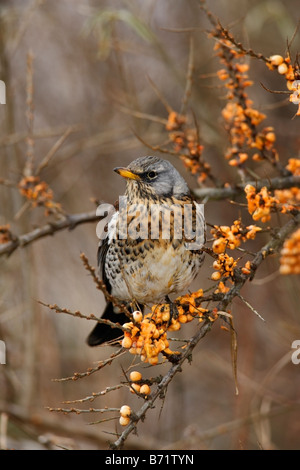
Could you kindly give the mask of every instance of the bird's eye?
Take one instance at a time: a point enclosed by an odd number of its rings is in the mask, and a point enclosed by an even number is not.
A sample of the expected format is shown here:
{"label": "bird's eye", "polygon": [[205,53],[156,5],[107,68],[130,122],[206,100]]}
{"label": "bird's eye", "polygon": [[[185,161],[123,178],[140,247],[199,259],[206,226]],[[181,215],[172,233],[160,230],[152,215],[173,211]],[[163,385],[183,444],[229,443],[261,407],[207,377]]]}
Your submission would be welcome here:
{"label": "bird's eye", "polygon": [[154,171],[150,171],[147,175],[149,179],[154,179],[157,175],[158,174]]}

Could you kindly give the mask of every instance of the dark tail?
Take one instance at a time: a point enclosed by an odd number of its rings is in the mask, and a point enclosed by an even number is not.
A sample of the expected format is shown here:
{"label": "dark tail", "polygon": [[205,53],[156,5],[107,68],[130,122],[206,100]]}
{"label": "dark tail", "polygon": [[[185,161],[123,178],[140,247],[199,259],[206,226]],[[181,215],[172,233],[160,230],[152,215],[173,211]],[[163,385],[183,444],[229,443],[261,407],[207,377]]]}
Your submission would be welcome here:
{"label": "dark tail", "polygon": [[[96,346],[115,339],[122,336],[123,333],[121,329],[117,328],[113,328],[109,325],[102,323],[97,323],[96,325],[89,335],[87,339],[87,344],[90,346]],[[123,313],[115,313],[113,305],[109,302],[106,307],[102,316],[103,319],[107,319],[115,323],[122,324],[131,320]]]}

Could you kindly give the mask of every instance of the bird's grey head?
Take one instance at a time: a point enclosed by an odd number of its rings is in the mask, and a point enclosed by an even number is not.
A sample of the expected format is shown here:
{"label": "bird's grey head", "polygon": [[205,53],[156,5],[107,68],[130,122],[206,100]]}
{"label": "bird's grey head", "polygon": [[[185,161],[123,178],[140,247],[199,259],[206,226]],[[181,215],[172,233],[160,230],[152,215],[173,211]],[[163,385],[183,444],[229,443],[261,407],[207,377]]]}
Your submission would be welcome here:
{"label": "bird's grey head", "polygon": [[190,195],[189,189],[185,181],[179,173],[169,161],[153,156],[147,156],[138,158],[129,164],[127,168],[119,167],[114,169],[116,172],[127,179],[127,194],[133,193],[141,197],[150,195],[162,197],[169,197],[173,196],[179,198],[183,196]]}

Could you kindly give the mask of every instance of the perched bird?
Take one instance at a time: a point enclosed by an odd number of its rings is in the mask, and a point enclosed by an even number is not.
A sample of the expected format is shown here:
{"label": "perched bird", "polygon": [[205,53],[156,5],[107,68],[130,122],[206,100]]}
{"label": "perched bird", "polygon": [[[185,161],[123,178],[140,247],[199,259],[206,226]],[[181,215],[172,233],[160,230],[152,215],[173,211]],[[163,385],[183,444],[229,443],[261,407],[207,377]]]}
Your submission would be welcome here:
{"label": "perched bird", "polygon": [[[142,308],[145,304],[170,302],[169,295],[184,292],[196,276],[204,258],[201,248],[205,240],[205,223],[202,208],[194,202],[186,182],[170,162],[153,156],[147,156],[136,159],[126,167],[118,167],[113,170],[126,179],[125,204],[123,199],[106,227],[106,235],[100,242],[98,252],[98,266],[101,277],[112,296],[126,304]],[[120,336],[120,330],[98,322],[86,340],[90,346],[95,346]],[[128,319],[124,313],[119,313],[109,301],[101,318],[124,324]]]}

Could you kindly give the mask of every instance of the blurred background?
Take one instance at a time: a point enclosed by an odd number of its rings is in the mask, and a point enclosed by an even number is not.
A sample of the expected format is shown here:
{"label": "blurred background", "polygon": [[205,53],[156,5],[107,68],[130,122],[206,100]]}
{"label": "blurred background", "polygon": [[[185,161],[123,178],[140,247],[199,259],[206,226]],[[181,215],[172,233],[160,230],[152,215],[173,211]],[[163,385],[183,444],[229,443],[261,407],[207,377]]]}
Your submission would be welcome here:
{"label": "blurred background", "polygon": [[[188,105],[197,117],[205,158],[221,181],[235,182],[238,176],[223,158],[228,142],[221,115],[225,95],[215,74],[221,67],[213,51],[214,41],[206,35],[210,25],[196,1],[119,0],[80,0],[53,2],[45,0],[1,0],[0,5],[0,79],[6,83],[6,105],[0,105],[0,178],[17,182],[21,179],[27,148],[26,60],[29,53],[33,55],[33,141],[34,162],[37,166],[61,136],[71,127],[71,133],[39,176],[51,186],[55,198],[68,214],[95,211],[95,200],[113,203],[126,185],[112,170],[116,165],[125,165],[139,156],[153,153],[136,136],[156,147],[167,139],[163,124],[143,118],[143,113],[167,119],[167,111],[156,92],[155,86],[173,109],[179,110],[185,87],[191,34],[195,45],[193,90]],[[104,449],[120,428],[117,420],[87,426],[104,416],[91,414],[69,415],[49,412],[45,407],[61,407],[63,401],[82,398],[124,381],[122,368],[127,369],[133,358],[126,355],[89,377],[76,381],[56,382],[51,379],[71,376],[75,371],[83,372],[114,352],[110,347],[91,349],[85,344],[86,337],[93,323],[51,311],[37,302],[51,303],[87,314],[101,315],[105,300],[83,267],[80,256],[83,251],[95,266],[97,248],[96,223],[89,223],[42,239],[0,260],[0,339],[6,343],[6,365],[0,365],[0,446],[19,449],[67,448]],[[230,356],[230,336],[216,324],[194,351],[193,360],[172,382],[165,397],[138,427],[138,434],[129,436],[124,447],[129,449],[300,449],[300,421],[299,400],[300,366],[291,362],[292,342],[300,337],[299,308],[299,280],[294,276],[278,276],[278,258],[269,258],[260,268],[253,282],[241,292],[267,321],[262,321],[239,300],[235,300],[232,309],[238,340],[238,377],[240,394],[236,397]],[[291,47],[292,55],[299,49],[299,33],[295,35],[299,13],[294,0],[209,0],[208,7],[244,46],[268,56],[275,54],[285,55],[288,41],[295,37]],[[267,93],[260,83],[272,90],[286,90],[284,81],[276,72],[270,72],[262,61],[250,60],[250,78],[256,84],[248,91],[257,109],[268,115],[265,125],[275,126],[277,146],[282,162],[299,157],[299,120],[293,118],[297,108],[283,95]],[[1,184],[0,189],[0,225],[9,223],[12,232],[19,235],[47,222],[42,208],[28,209],[17,188]],[[205,204],[208,223],[230,225],[240,215],[241,207],[218,201]],[[143,403],[125,387],[98,398],[85,408],[119,407],[126,403],[138,410]],[[192,288],[210,286],[211,259],[207,260]],[[174,164],[193,188],[197,183],[172,155],[162,155]],[[151,368],[145,366],[139,367],[144,377],[167,373],[168,365]],[[188,338],[196,327],[192,321],[181,333]],[[268,167],[262,167],[262,176],[272,176]]]}

